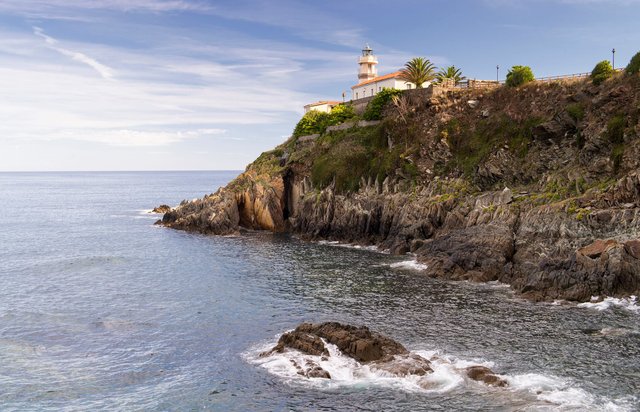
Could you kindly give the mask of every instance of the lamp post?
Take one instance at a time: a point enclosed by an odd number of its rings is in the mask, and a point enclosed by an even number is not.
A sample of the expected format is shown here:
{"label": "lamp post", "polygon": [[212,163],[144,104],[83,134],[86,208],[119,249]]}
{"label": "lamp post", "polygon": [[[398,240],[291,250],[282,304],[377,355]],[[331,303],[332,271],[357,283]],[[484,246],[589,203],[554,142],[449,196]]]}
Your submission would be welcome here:
{"label": "lamp post", "polygon": [[499,65],[496,65],[496,80],[499,84]]}
{"label": "lamp post", "polygon": [[614,47],[612,50],[612,67],[615,71],[615,53],[616,51]]}

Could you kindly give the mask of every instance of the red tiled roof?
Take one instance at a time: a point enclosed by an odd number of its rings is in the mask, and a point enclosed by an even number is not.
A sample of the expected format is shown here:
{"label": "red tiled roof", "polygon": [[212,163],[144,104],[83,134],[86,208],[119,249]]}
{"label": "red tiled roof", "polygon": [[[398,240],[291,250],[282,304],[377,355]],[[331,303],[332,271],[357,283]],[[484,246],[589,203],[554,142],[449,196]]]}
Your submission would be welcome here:
{"label": "red tiled roof", "polygon": [[365,85],[393,78],[399,77],[402,72],[401,71],[397,71],[392,73],[391,73],[373,78],[374,79],[367,80],[357,84],[351,87],[352,89]]}
{"label": "red tiled roof", "polygon": [[337,105],[343,103],[340,101],[319,101],[317,102],[316,102],[305,105],[305,107],[308,106],[316,106],[325,104],[330,105]]}

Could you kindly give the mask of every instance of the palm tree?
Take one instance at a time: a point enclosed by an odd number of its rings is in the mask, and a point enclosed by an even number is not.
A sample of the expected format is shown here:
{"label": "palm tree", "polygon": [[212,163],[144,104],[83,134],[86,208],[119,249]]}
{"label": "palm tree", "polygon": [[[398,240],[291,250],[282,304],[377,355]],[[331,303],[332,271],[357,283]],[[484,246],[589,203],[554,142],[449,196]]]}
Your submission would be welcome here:
{"label": "palm tree", "polygon": [[446,68],[441,68],[441,70],[437,73],[436,78],[440,84],[444,79],[452,79],[455,85],[456,84],[461,81],[467,79],[462,74],[461,70],[452,65]]}
{"label": "palm tree", "polygon": [[415,84],[417,88],[421,88],[424,83],[434,80],[436,76],[435,71],[435,66],[427,59],[420,57],[416,57],[406,63],[404,68],[401,72],[399,78],[407,82]]}

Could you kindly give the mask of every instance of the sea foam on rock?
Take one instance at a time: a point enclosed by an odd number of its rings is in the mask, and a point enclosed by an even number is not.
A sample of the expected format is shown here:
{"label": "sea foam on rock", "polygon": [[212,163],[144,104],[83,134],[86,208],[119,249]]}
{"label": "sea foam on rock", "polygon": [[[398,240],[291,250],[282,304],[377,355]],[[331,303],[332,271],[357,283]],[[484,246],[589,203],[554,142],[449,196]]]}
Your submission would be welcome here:
{"label": "sea foam on rock", "polygon": [[[260,354],[260,358],[265,358],[288,351],[295,350],[307,355],[316,356],[325,361],[332,356],[330,348],[334,347],[339,352],[333,356],[345,356],[352,359],[361,365],[366,365],[372,372],[393,377],[421,377],[434,373],[430,360],[416,353],[409,352],[402,344],[381,334],[371,331],[365,326],[355,326],[343,324],[336,322],[327,322],[317,324],[303,323],[294,330],[283,334],[273,348]],[[507,386],[507,382],[498,376],[486,366],[474,365],[464,368],[463,372],[468,378],[488,385],[501,387]],[[331,374],[320,366],[318,362],[307,358],[303,361],[291,359],[291,364],[297,369],[297,374],[301,376],[331,379]],[[434,383],[425,380],[420,385],[427,388]]]}

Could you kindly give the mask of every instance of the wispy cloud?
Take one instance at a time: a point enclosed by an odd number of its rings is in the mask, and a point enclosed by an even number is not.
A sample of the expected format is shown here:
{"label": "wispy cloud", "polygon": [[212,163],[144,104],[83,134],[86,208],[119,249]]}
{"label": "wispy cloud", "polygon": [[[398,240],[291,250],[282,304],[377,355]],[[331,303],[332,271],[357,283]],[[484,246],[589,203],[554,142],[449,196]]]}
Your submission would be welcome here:
{"label": "wispy cloud", "polygon": [[34,26],[34,34],[44,39],[47,45],[52,49],[65,56],[69,57],[75,61],[88,65],[101,75],[104,79],[109,79],[113,78],[113,70],[109,67],[86,55],[86,54],[79,52],[70,50],[56,46],[59,42],[57,40],[45,34],[43,29]]}
{"label": "wispy cloud", "polygon": [[109,130],[88,130],[84,129],[81,134],[73,131],[67,131],[60,133],[49,134],[46,139],[53,140],[63,139],[66,140],[76,140],[96,142],[102,143],[114,146],[162,146],[191,139],[204,138],[209,138],[226,133],[225,129],[200,129],[185,131],[168,132],[164,131],[145,131],[121,129]]}
{"label": "wispy cloud", "polygon": [[[231,139],[223,131],[235,125],[255,125],[278,124],[297,116],[303,105],[315,97],[298,90],[292,85],[305,83],[294,81],[304,66],[305,51],[279,44],[265,45],[265,49],[274,51],[270,59],[261,59],[254,54],[241,52],[234,46],[226,46],[221,41],[218,49],[192,39],[187,42],[160,38],[155,47],[142,50],[64,40],[51,36],[41,27],[34,27],[31,35],[0,30],[0,89],[3,97],[0,101],[0,141],[24,141],[53,140],[84,141],[117,146],[157,146],[173,144],[188,140]],[[313,82],[325,75],[321,68],[305,70],[306,82]],[[80,62],[94,69],[100,76],[95,75],[74,62]],[[116,70],[89,56],[101,56],[100,60],[109,61]],[[221,55],[225,56],[226,63],[217,61]]]}
{"label": "wispy cloud", "polygon": [[27,14],[35,13],[39,14],[50,11],[61,10],[112,10],[128,12],[142,11],[153,12],[186,11],[209,11],[212,7],[201,1],[173,0],[61,0],[23,0],[19,1],[9,0],[0,0],[0,11]]}

